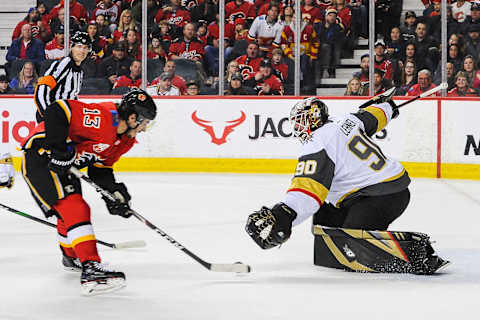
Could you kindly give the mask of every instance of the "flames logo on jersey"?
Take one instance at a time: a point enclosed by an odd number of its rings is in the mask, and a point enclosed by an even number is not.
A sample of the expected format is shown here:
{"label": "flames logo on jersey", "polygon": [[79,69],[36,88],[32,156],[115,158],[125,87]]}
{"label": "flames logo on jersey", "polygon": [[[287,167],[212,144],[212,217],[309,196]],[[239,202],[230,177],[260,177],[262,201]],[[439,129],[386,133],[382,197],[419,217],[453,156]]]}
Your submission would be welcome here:
{"label": "flames logo on jersey", "polygon": [[248,79],[249,75],[253,73],[254,71],[252,66],[243,64],[240,64],[239,66],[239,70],[244,80]]}
{"label": "flames logo on jersey", "polygon": [[230,20],[230,21],[234,22],[236,18],[246,19],[246,17],[244,13],[245,12],[240,11],[238,12],[232,13],[229,18]]}
{"label": "flames logo on jersey", "polygon": [[194,7],[198,5],[198,2],[195,0],[182,0],[181,3],[181,5],[189,10],[190,10]]}
{"label": "flames logo on jersey", "polygon": [[204,128],[204,131],[208,133],[212,139],[211,142],[215,144],[220,145],[226,143],[226,139],[228,135],[234,131],[233,129],[238,126],[245,121],[246,117],[245,113],[241,110],[241,116],[237,119],[226,121],[226,125],[223,130],[222,136],[219,138],[216,137],[213,126],[211,125],[212,121],[210,121],[198,118],[196,110],[192,114],[192,119],[195,123]]}
{"label": "flames logo on jersey", "polygon": [[142,101],[142,102],[146,100],[147,99],[145,94],[139,94],[138,96],[138,100]]}
{"label": "flames logo on jersey", "polygon": [[100,143],[98,144],[93,145],[93,149],[96,153],[100,153],[104,151],[110,147],[110,146],[111,145],[107,144]]}

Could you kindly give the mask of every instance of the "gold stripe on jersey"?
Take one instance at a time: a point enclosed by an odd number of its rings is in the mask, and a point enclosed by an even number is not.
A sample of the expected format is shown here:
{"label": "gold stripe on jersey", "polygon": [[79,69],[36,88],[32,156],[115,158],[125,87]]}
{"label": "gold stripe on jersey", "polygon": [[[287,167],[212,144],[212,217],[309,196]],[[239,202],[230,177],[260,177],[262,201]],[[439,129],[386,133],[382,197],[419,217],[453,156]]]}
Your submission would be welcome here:
{"label": "gold stripe on jersey", "polygon": [[46,133],[45,132],[41,132],[41,133],[36,134],[29,138],[25,144],[24,143],[23,149],[28,150],[26,149],[30,149],[32,145],[34,140],[40,138],[44,138],[46,137]]}
{"label": "gold stripe on jersey", "polygon": [[31,190],[34,194],[37,200],[38,199],[49,211],[51,208],[51,207],[39,194],[32,184],[27,176],[25,154],[23,154],[22,157],[22,175],[24,176],[25,180],[29,186]]}
{"label": "gold stripe on jersey", "polygon": [[113,168],[113,166],[107,166],[100,163],[97,163],[97,162],[92,165],[99,168]]}
{"label": "gold stripe on jersey", "polygon": [[387,124],[387,117],[385,113],[382,109],[372,106],[363,109],[373,115],[377,120],[378,122],[376,132],[377,132],[383,129]]}
{"label": "gold stripe on jersey", "polygon": [[63,188],[57,174],[52,171],[50,171],[51,176],[52,176],[55,187],[57,191],[58,199],[63,199],[65,195],[64,196]]}
{"label": "gold stripe on jersey", "polygon": [[80,243],[88,241],[96,240],[95,236],[91,234],[92,235],[88,235],[77,238],[73,240],[72,241],[72,245],[73,247],[79,244]]}
{"label": "gold stripe on jersey", "polygon": [[65,248],[72,248],[73,246],[74,245],[64,243],[59,241],[60,246],[64,247]]}
{"label": "gold stripe on jersey", "polygon": [[386,182],[393,181],[401,177],[405,174],[406,170],[404,168],[400,173],[389,178],[382,181],[382,182]]}
{"label": "gold stripe on jersey", "polygon": [[71,120],[71,112],[70,108],[67,103],[63,100],[56,100],[57,104],[62,108],[67,118],[68,123],[70,124]]}
{"label": "gold stripe on jersey", "polygon": [[356,188],[346,193],[342,196],[339,199],[335,205],[338,208],[345,198],[354,193],[358,191],[359,189],[360,191],[360,188]]}
{"label": "gold stripe on jersey", "polygon": [[293,178],[290,186],[286,192],[295,191],[302,192],[312,197],[321,205],[325,200],[328,194],[329,190],[325,186],[318,182],[310,178],[302,177]]}
{"label": "gold stripe on jersey", "polygon": [[371,272],[375,272],[375,270],[363,265],[356,261],[349,262],[342,253],[329,236],[322,236],[322,238],[327,246],[335,257],[339,263],[351,269],[356,271]]}

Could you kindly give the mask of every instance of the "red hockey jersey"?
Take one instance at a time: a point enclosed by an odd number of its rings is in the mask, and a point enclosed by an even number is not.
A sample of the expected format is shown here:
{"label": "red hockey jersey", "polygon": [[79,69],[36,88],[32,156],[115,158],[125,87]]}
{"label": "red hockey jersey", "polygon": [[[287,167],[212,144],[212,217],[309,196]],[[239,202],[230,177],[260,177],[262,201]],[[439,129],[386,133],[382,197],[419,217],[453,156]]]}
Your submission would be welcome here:
{"label": "red hockey jersey", "polygon": [[[76,100],[58,100],[49,107],[61,108],[65,114],[66,122],[58,124],[68,126],[68,139],[75,143],[77,154],[75,165],[80,168],[94,162],[100,166],[111,167],[125,153],[129,151],[136,141],[136,138],[130,138],[124,134],[119,137],[116,130],[118,122],[116,105],[112,102],[107,102],[87,104]],[[45,130],[44,122],[41,122],[36,128],[30,136],[26,138],[22,144],[24,149],[30,149],[37,139],[45,139],[49,132]]]}

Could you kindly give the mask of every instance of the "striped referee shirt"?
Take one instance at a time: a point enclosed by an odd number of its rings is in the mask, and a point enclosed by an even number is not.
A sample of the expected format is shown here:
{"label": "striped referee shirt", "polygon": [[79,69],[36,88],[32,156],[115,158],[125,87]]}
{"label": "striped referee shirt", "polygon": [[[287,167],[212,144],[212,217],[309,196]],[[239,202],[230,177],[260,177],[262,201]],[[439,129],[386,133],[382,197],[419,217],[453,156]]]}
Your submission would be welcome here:
{"label": "striped referee shirt", "polygon": [[37,107],[37,122],[43,121],[43,117],[48,106],[55,101],[61,99],[77,99],[82,85],[83,73],[81,67],[76,65],[71,55],[70,55],[60,60],[53,62],[42,77],[39,80],[34,95],[34,100]]}

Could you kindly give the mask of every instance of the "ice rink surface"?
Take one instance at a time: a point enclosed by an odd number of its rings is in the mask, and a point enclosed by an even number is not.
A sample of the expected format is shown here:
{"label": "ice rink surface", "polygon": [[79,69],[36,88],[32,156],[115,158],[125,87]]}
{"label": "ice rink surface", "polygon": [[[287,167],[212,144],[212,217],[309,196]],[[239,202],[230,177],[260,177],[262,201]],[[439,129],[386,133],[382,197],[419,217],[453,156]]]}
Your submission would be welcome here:
{"label": "ice rink surface", "polygon": [[[477,319],[480,284],[480,181],[414,179],[411,185],[412,200],[406,212],[390,226],[392,230],[426,232],[436,241],[434,245],[440,255],[454,262],[440,274],[432,276],[373,274],[356,274],[313,266],[313,237],[310,230],[310,220],[295,228],[291,239],[280,248],[266,251],[259,249],[243,230],[248,214],[264,205],[272,205],[282,200],[291,177],[287,175],[255,175],[173,174],[142,173],[117,175],[128,187],[133,198],[132,207],[204,260],[217,263],[232,263],[239,260],[253,267],[252,274],[241,275],[208,271],[133,217],[128,220],[108,214],[102,200],[90,186],[84,184],[84,194],[92,209],[93,224],[98,239],[113,242],[142,239],[147,242],[147,248],[119,250],[99,246],[101,256],[114,267],[127,273],[127,288],[113,293],[92,297],[80,296],[79,275],[63,271],[54,229],[0,209],[0,278],[0,320],[146,319],[181,320],[217,319],[228,320],[301,319]],[[0,190],[0,202],[20,210],[42,218],[22,178],[17,175],[16,184],[11,191]]]}

